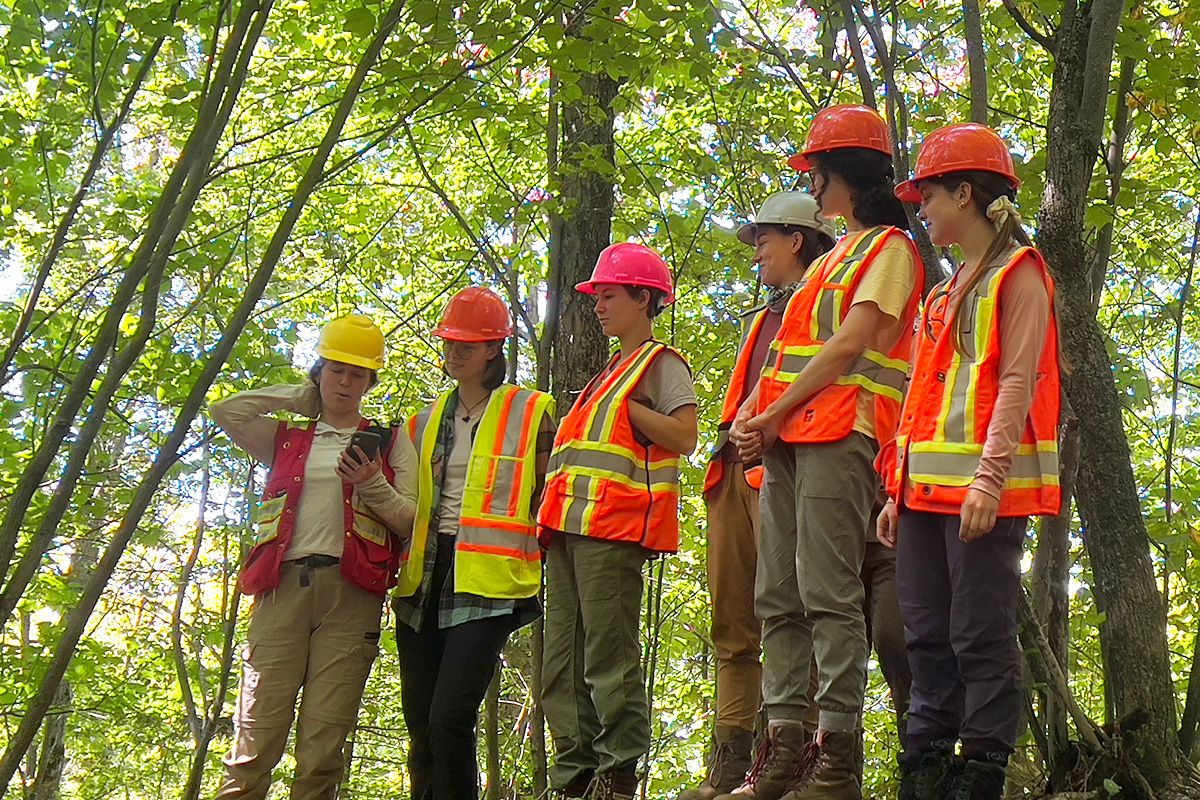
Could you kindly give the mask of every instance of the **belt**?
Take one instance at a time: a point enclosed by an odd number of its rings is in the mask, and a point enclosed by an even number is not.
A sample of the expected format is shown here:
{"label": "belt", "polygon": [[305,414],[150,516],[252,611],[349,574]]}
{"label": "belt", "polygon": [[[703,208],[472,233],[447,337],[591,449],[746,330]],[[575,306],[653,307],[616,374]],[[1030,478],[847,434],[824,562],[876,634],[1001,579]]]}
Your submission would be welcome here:
{"label": "belt", "polygon": [[302,567],[299,579],[300,586],[307,588],[311,582],[311,575],[313,570],[333,566],[339,564],[339,557],[322,554],[313,554],[302,558],[290,560],[283,563],[296,565]]}

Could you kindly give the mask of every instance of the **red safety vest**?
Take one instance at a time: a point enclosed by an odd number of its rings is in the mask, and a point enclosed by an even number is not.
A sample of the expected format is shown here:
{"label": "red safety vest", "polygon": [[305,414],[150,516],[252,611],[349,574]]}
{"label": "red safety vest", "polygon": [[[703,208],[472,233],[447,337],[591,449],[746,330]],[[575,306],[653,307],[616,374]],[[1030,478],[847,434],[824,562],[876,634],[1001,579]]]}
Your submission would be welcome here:
{"label": "red safety vest", "polygon": [[592,379],[560,424],[551,457],[545,489],[537,521],[544,531],[561,531],[608,540],[633,542],[656,552],[676,552],[679,541],[678,509],[680,455],[655,444],[638,442],[629,418],[628,398],[655,358],[674,350],[659,342],[648,340],[618,365],[614,356],[607,369]]}
{"label": "red safety vest", "polygon": [[847,234],[827,253],[815,260],[806,274],[805,280],[790,301],[760,378],[758,411],[765,410],[797,377],[824,344],[837,332],[852,306],[855,291],[889,238],[896,237],[907,245],[913,262],[915,282],[899,324],[900,336],[887,354],[868,348],[836,380],[791,410],[780,427],[779,440],[795,444],[839,441],[852,433],[860,390],[870,392],[874,396],[875,431],[878,441],[890,441],[896,428],[911,348],[912,326],[919,305],[923,276],[922,263],[911,240],[897,227],[883,226]]}
{"label": "red safety vest", "polygon": [[[257,595],[276,588],[279,583],[280,568],[295,529],[295,516],[301,493],[307,456],[311,448],[316,425],[315,421],[299,425],[280,421],[275,437],[275,450],[269,475],[260,501],[251,512],[255,530],[255,543],[239,574],[239,587],[244,594]],[[339,567],[341,575],[348,581],[371,593],[384,597],[388,589],[395,585],[400,556],[400,540],[358,499],[351,483],[343,481],[344,535]],[[383,455],[383,473],[388,482],[394,484],[395,474],[388,460],[390,445]],[[358,425],[360,430],[368,426],[370,421],[364,420]],[[393,430],[393,438],[401,433]]]}
{"label": "red safety vest", "polygon": [[1023,259],[1032,258],[1038,265],[1050,299],[1051,314],[1039,362],[1033,397],[1017,451],[1002,489],[998,515],[1004,517],[1058,514],[1061,503],[1058,456],[1058,429],[1060,402],[1057,331],[1053,308],[1054,286],[1041,254],[1034,248],[1020,248],[1006,263],[988,268],[959,308],[970,316],[961,354],[954,348],[954,326],[946,321],[947,291],[933,290],[921,321],[913,373],[896,442],[896,466],[888,472],[888,494],[899,500],[902,488],[904,505],[915,510],[957,515],[978,467],[999,388],[1000,326],[999,293],[1005,279]]}
{"label": "red safety vest", "polygon": [[[758,375],[749,376],[750,364],[760,331],[770,311],[764,307],[755,314],[745,338],[736,356],[734,368],[730,377],[730,385],[724,397],[716,442],[711,452],[705,476],[703,492],[708,493],[720,483],[725,470],[725,460],[722,453],[729,441],[729,431],[740,405],[747,393],[747,379],[758,381]],[[762,466],[747,468],[744,472],[746,482],[757,491],[762,485]]]}

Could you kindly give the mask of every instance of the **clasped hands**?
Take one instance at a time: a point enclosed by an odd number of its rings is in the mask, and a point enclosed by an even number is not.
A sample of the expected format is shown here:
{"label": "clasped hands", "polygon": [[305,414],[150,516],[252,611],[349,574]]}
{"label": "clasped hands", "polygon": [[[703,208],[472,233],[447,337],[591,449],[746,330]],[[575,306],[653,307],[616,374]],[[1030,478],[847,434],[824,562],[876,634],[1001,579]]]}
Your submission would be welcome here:
{"label": "clasped hands", "polygon": [[779,421],[771,406],[761,413],[755,414],[753,406],[744,405],[739,410],[730,428],[730,439],[738,450],[739,456],[743,462],[752,462],[761,460],[763,453],[776,442],[779,432]]}

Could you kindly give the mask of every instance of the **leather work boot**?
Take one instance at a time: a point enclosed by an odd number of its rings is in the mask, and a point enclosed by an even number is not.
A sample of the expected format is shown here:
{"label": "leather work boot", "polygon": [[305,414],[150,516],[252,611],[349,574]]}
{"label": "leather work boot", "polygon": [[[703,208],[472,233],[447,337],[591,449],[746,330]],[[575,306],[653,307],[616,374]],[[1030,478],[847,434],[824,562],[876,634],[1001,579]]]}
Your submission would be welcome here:
{"label": "leather work boot", "polygon": [[714,735],[713,748],[705,779],[698,787],[686,790],[679,794],[677,800],[711,800],[721,794],[730,792],[741,784],[751,766],[754,751],[753,732],[738,728],[717,728]]}
{"label": "leather work boot", "polygon": [[593,772],[589,771],[577,777],[565,787],[557,791],[556,796],[556,800],[581,800],[585,797],[594,777]]}
{"label": "leather work boot", "polygon": [[811,779],[802,787],[787,796],[787,800],[862,800],[861,784],[859,774],[859,753],[861,748],[862,730],[837,732],[825,731],[821,740],[821,762]]}
{"label": "leather work boot", "polygon": [[588,788],[587,792],[584,796],[586,800],[632,800],[637,793],[638,783],[638,777],[636,771],[636,763],[605,772],[597,773]]}
{"label": "leather work boot", "polygon": [[820,761],[822,751],[805,731],[801,723],[776,723],[771,725],[760,743],[754,762],[741,785],[728,794],[718,796],[715,800],[743,800],[749,797],[758,800],[778,800],[791,791],[801,787],[812,777]]}
{"label": "leather work boot", "polygon": [[1008,757],[1007,753],[989,753],[983,757],[966,759],[961,771],[954,782],[952,792],[946,796],[951,800],[1000,800],[1003,794]]}
{"label": "leather work boot", "polygon": [[898,759],[901,771],[901,781],[898,800],[944,800],[949,797],[956,779],[962,770],[962,760],[954,754],[954,742],[949,740],[934,740],[929,750],[901,754]]}

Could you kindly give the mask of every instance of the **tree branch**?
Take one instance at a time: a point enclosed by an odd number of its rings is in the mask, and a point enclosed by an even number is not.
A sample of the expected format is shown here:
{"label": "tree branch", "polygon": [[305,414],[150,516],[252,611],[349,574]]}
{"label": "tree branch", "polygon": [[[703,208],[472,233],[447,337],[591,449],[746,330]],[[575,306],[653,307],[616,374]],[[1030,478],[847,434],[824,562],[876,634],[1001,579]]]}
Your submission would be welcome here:
{"label": "tree branch", "polygon": [[1002,0],[1003,5],[1018,26],[1034,41],[1052,55],[1056,54],[1057,48],[1055,43],[1051,37],[1035,28],[1022,13],[1014,0]]}

